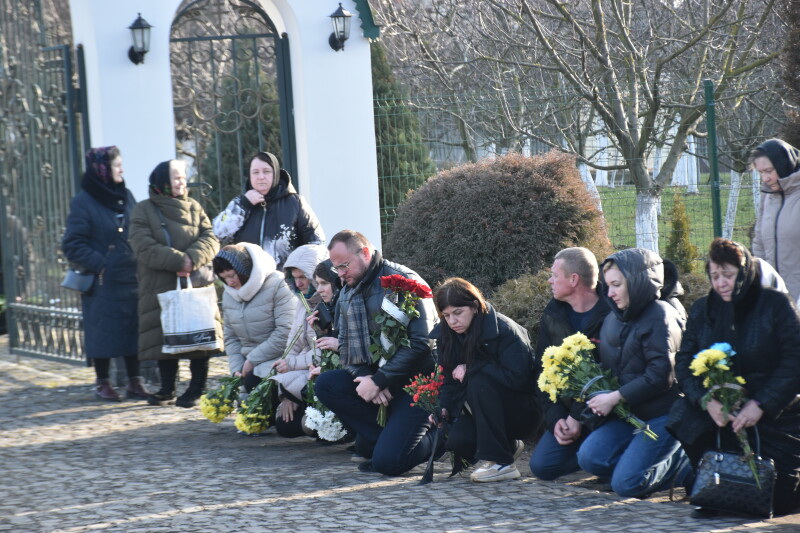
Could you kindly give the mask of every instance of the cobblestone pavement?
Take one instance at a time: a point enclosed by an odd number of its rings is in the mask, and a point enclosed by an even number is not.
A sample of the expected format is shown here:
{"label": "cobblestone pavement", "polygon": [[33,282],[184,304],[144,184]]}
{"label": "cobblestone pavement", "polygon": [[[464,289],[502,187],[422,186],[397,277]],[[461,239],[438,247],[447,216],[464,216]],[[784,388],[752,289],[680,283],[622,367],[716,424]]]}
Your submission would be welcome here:
{"label": "cobblestone pavement", "polygon": [[[649,500],[621,499],[576,478],[574,484],[533,480],[527,468],[527,452],[520,460],[523,477],[518,481],[477,485],[462,477],[448,478],[442,463],[432,485],[418,486],[419,474],[393,478],[359,472],[341,445],[322,446],[309,439],[283,439],[273,434],[259,437],[238,436],[230,419],[217,426],[205,420],[197,410],[148,406],[142,402],[98,403],[92,397],[93,370],[56,362],[10,356],[4,344],[0,348],[0,532],[171,532],[264,531],[274,528],[296,532],[327,531],[438,531],[655,532],[800,531],[800,514],[768,521],[729,517],[699,521],[689,518],[689,505]],[[224,375],[225,361],[216,360],[211,375]]]}

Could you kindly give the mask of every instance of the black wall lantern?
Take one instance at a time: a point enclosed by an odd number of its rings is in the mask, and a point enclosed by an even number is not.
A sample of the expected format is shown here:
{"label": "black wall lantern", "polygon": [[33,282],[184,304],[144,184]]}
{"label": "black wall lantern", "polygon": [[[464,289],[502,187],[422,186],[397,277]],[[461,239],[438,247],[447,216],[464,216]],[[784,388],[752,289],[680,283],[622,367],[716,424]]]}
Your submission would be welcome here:
{"label": "black wall lantern", "polygon": [[147,21],[143,19],[139,12],[137,19],[129,27],[132,35],[133,43],[128,52],[129,59],[135,64],[143,63],[145,54],[149,51],[150,35],[150,30],[152,27]]}
{"label": "black wall lantern", "polygon": [[350,12],[343,8],[340,2],[338,9],[330,15],[334,32],[329,36],[329,44],[334,51],[344,50],[344,42],[349,38],[350,30],[350,26],[352,14]]}

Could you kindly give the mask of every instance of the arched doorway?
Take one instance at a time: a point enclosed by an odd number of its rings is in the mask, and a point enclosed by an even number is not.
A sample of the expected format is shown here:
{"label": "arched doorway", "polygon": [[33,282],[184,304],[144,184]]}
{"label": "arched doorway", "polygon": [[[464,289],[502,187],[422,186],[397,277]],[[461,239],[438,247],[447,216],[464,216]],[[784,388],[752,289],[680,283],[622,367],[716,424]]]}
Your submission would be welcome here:
{"label": "arched doorway", "polygon": [[288,39],[286,34],[279,35],[272,21],[255,0],[184,0],[172,24],[170,52],[177,150],[178,156],[191,162],[190,182],[202,182],[210,184],[213,190],[194,195],[212,217],[222,210],[228,201],[241,191],[246,176],[249,156],[262,149],[280,156],[283,167],[295,177],[296,161],[292,113]]}

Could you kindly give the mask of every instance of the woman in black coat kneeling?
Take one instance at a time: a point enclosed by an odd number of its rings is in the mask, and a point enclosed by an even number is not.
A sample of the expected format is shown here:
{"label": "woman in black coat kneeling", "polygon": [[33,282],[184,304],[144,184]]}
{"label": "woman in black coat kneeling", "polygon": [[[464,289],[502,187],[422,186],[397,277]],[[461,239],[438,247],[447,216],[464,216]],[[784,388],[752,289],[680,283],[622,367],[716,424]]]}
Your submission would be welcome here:
{"label": "woman in black coat kneeling", "polygon": [[440,391],[439,405],[443,419],[452,420],[446,448],[468,462],[483,461],[469,478],[476,482],[490,482],[517,478],[521,475],[513,462],[523,449],[522,439],[539,424],[540,417],[534,393],[536,384],[533,369],[533,353],[526,330],[509,318],[497,312],[485,300],[481,292],[468,281],[458,278],[449,278],[436,291],[434,300],[442,321],[432,330],[431,337],[437,339],[438,352],[445,379]]}
{"label": "woman in black coat kneeling", "polygon": [[[746,248],[730,240],[717,238],[712,243],[706,268],[713,287],[709,295],[696,301],[692,307],[680,350],[676,357],[676,375],[684,396],[673,405],[668,428],[680,441],[695,469],[704,451],[716,447],[717,429],[730,425],[734,432],[757,425],[759,430],[762,456],[772,458],[775,462],[777,477],[774,494],[774,511],[779,514],[790,513],[800,505],[800,330],[800,319],[788,295],[762,286],[760,268]],[[703,410],[701,400],[708,390],[703,384],[703,376],[694,376],[689,367],[695,355],[716,343],[729,343],[736,353],[730,360],[733,374],[744,378],[748,399],[739,412],[726,416],[717,400],[710,400]],[[725,448],[738,449],[732,431],[721,431]],[[707,511],[694,516],[712,515]]]}

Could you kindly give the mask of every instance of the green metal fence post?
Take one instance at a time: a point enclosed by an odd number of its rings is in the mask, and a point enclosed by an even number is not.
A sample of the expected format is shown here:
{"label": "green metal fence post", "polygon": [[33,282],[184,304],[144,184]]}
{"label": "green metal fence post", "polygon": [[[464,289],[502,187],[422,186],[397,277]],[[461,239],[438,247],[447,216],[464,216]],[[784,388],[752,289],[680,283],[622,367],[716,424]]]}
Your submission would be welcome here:
{"label": "green metal fence post", "polygon": [[714,92],[713,82],[709,79],[704,80],[705,99],[707,118],[708,140],[708,156],[710,164],[710,168],[712,187],[712,204],[714,237],[722,237],[721,205],[720,198],[720,184],[718,162]]}

